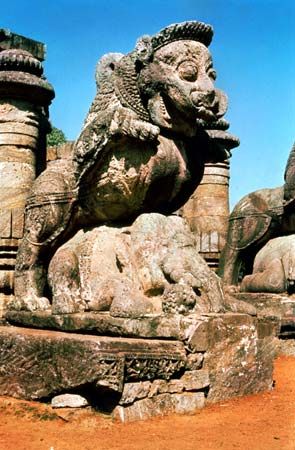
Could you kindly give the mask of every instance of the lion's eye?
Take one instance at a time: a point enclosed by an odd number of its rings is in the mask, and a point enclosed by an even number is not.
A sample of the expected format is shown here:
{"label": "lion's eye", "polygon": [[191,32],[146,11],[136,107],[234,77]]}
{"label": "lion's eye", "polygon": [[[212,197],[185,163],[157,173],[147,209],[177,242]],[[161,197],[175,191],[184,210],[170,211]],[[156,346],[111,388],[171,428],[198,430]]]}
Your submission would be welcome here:
{"label": "lion's eye", "polygon": [[210,68],[207,72],[208,76],[213,80],[215,81],[217,77],[216,71],[212,68]]}
{"label": "lion's eye", "polygon": [[190,82],[196,81],[198,74],[198,72],[196,66],[191,63],[182,63],[178,68],[179,77],[186,81],[192,81]]}

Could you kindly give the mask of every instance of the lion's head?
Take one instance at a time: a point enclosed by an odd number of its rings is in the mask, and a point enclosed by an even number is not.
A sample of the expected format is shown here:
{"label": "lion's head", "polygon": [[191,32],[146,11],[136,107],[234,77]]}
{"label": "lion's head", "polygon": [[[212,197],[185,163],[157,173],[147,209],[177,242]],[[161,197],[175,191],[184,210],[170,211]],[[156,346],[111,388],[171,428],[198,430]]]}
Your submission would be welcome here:
{"label": "lion's head", "polygon": [[213,68],[212,59],[207,47],[211,40],[213,32],[211,26],[198,22],[186,22],[181,24],[171,25],[152,37],[145,36],[139,40],[134,51],[120,59],[114,67],[115,82],[117,93],[123,103],[135,111],[142,119],[150,121],[164,129],[168,129],[189,136],[194,136],[199,128],[214,128],[214,124],[219,124],[216,128],[226,128],[225,121],[220,120],[227,110],[227,97],[223,92],[215,88],[214,83],[217,74]]}

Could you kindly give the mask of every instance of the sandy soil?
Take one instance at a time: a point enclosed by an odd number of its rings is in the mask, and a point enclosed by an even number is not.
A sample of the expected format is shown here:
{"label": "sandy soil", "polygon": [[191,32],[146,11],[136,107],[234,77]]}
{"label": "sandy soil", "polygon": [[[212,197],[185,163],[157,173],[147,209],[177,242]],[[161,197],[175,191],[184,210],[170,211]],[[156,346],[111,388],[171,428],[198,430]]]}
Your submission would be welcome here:
{"label": "sandy soil", "polygon": [[275,388],[270,392],[232,400],[208,407],[191,416],[172,416],[141,422],[126,424],[117,423],[108,418],[86,410],[72,413],[72,417],[67,416],[67,420],[57,417],[56,411],[45,405],[0,397],[0,450],[9,450],[136,450],[214,450],[218,449],[229,450],[233,449],[254,450],[295,450],[295,357],[282,357],[277,358],[275,366]]}

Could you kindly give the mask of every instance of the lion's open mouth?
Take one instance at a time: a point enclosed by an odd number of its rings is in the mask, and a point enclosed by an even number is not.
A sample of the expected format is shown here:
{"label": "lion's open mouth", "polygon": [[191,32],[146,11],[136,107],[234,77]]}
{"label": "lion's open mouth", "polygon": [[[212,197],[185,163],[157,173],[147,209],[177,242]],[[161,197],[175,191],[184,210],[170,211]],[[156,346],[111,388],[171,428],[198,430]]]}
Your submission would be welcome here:
{"label": "lion's open mouth", "polygon": [[211,122],[216,120],[216,115],[209,109],[202,105],[198,106],[196,106],[195,109],[196,115],[198,119],[201,119],[207,122]]}

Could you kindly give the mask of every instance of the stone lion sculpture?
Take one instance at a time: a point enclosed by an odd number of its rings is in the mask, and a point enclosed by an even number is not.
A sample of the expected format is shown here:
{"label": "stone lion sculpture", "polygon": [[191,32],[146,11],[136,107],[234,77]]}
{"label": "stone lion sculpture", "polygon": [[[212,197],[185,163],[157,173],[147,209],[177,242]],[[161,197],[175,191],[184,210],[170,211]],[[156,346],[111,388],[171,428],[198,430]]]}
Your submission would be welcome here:
{"label": "stone lion sculpture", "polygon": [[227,133],[228,123],[222,118],[227,108],[227,99],[224,93],[214,87],[216,75],[208,49],[213,33],[211,26],[198,22],[186,22],[169,26],[152,37],[145,36],[138,41],[134,51],[126,55],[110,54],[102,58],[98,65],[96,77],[98,90],[80,135],[75,144],[73,159],[53,162],[36,180],[26,206],[25,227],[24,236],[18,252],[15,274],[15,300],[11,308],[31,310],[48,308],[50,304],[46,297],[47,267],[55,251],[80,229],[110,223],[114,226],[130,224],[142,213],[156,212],[168,214],[176,210],[187,200],[201,180],[205,161],[221,161],[228,157],[230,149],[238,145],[238,140]]}

